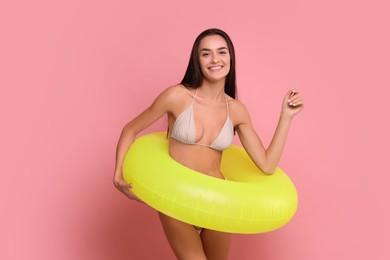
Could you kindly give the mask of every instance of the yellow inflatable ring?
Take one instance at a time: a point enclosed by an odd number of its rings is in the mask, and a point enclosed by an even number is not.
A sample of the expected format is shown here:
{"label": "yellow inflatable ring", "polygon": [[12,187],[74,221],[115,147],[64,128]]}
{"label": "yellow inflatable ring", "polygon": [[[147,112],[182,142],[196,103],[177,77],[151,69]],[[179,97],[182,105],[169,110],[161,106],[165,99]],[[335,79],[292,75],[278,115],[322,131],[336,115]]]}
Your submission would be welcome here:
{"label": "yellow inflatable ring", "polygon": [[174,218],[193,225],[224,232],[245,234],[266,232],[274,230],[286,224],[296,212],[298,201],[296,189],[288,176],[278,168],[273,175],[264,175],[253,163],[243,148],[234,145],[223,152],[221,171],[228,180],[219,179],[191,170],[178,163],[169,156],[168,149],[168,140],[165,133],[153,133],[137,139],[126,154],[123,165],[123,175],[125,180],[133,185],[132,191],[147,204],[159,211]]}

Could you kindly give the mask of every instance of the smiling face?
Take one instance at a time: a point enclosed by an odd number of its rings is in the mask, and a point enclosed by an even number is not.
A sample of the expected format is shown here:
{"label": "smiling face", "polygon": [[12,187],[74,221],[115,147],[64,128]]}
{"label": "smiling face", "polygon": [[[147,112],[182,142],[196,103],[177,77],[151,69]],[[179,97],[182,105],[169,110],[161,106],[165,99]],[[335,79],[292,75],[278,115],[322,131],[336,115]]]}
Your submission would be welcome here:
{"label": "smiling face", "polygon": [[224,38],[219,35],[213,35],[205,37],[201,41],[199,47],[199,62],[200,66],[204,79],[211,82],[215,82],[223,79],[224,81],[230,70],[230,61],[231,59],[229,51],[228,46]]}

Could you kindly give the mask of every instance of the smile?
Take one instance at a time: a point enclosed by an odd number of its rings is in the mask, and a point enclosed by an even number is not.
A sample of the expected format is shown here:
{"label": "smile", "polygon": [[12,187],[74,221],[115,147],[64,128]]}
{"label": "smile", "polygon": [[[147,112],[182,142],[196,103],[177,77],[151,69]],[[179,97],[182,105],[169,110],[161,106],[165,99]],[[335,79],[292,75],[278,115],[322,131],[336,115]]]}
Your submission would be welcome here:
{"label": "smile", "polygon": [[212,66],[214,67],[210,67],[207,69],[214,71],[220,70],[223,66]]}

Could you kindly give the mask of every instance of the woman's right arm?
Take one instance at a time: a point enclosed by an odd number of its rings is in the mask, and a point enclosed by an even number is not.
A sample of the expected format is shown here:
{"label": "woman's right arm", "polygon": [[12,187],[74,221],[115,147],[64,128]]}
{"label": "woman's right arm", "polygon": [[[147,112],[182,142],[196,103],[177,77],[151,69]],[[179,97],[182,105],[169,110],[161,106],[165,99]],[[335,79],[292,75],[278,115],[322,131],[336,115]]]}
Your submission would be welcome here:
{"label": "woman's right arm", "polygon": [[126,183],[123,178],[122,171],[122,166],[125,155],[128,150],[135,139],[137,134],[149,126],[160,118],[164,115],[170,112],[172,107],[175,103],[177,99],[177,95],[173,94],[177,92],[178,86],[174,86],[168,88],[159,95],[155,100],[150,107],[136,117],[125,125],[122,131],[117,145],[116,154],[116,159],[114,175],[114,185],[125,195],[129,198],[142,201],[134,195],[131,191],[131,184]]}

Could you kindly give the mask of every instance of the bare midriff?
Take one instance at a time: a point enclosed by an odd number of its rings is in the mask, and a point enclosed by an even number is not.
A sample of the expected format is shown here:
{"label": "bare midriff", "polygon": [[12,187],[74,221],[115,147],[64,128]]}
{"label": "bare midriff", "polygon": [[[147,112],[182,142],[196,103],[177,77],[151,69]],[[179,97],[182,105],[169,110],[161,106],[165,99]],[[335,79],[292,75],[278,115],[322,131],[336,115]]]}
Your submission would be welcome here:
{"label": "bare midriff", "polygon": [[191,144],[185,144],[178,141],[172,138],[169,138],[169,151],[170,155],[174,160],[183,165],[191,169],[204,174],[217,178],[224,179],[224,177],[220,170],[221,159],[222,157],[222,152],[216,150],[206,146],[195,145]]}

